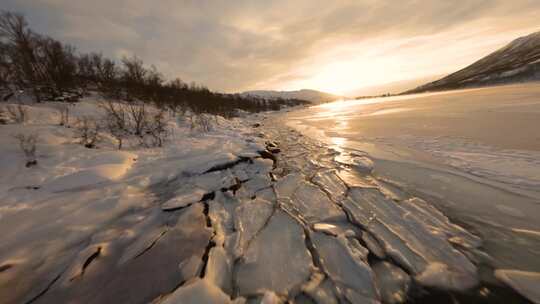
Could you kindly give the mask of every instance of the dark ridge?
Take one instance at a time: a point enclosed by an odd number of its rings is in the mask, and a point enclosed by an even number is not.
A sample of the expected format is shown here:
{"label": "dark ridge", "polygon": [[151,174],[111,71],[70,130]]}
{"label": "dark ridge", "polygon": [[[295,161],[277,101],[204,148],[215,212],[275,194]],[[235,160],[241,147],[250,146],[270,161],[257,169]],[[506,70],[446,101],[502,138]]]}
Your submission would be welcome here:
{"label": "dark ridge", "polygon": [[[207,202],[209,200],[213,200],[215,197],[215,192],[209,192],[202,196],[201,202]],[[208,212],[208,206],[209,205],[205,204],[205,213],[207,216]]]}
{"label": "dark ridge", "polygon": [[174,208],[162,209],[163,212],[173,212],[187,208],[193,205],[195,203],[191,203],[187,205]]}
{"label": "dark ridge", "polygon": [[235,195],[237,191],[241,188],[243,182],[246,182],[241,180],[235,177],[235,184],[227,188],[225,187],[220,190],[223,192],[232,191],[233,193],[233,195]]}
{"label": "dark ridge", "polygon": [[203,264],[203,266],[200,273],[200,278],[204,278],[204,275],[205,277],[208,262],[210,250],[217,245],[216,244],[213,240],[210,240],[205,250],[205,252],[202,258]]}
{"label": "dark ridge", "polygon": [[209,173],[217,171],[221,171],[223,170],[232,168],[240,163],[247,162],[251,160],[250,158],[246,157],[238,157],[240,158],[234,161],[222,164],[216,165],[207,170],[208,171],[203,172],[203,174]]}
{"label": "dark ridge", "polygon": [[274,155],[270,152],[266,150],[261,150],[263,151],[258,151],[259,155],[264,159],[269,159],[273,161],[275,167],[277,160],[276,156]]}
{"label": "dark ridge", "polygon": [[[221,192],[232,191],[234,195],[241,187],[243,182],[236,178],[236,184],[233,185],[227,188],[225,187],[220,189]],[[203,196],[199,202],[206,202],[215,198],[215,191],[204,194]],[[172,212],[177,211],[189,207],[194,204],[192,203],[185,206],[178,207],[174,208],[170,208],[165,210],[162,209],[163,212]],[[206,208],[206,203],[205,206]]]}
{"label": "dark ridge", "polygon": [[465,292],[447,291],[432,288],[428,288],[415,285],[413,281],[406,303],[415,304],[429,304],[433,303],[442,304],[465,304],[469,303],[490,304],[534,304],[525,298],[511,289],[491,284],[483,284],[476,288]]}
{"label": "dark ridge", "polygon": [[59,280],[59,279],[63,273],[63,271],[57,275],[42,291],[25,303],[26,304],[30,304],[34,302],[50,290],[50,289],[54,284],[55,282]]}
{"label": "dark ridge", "polygon": [[95,252],[87,258],[82,267],[81,273],[81,277],[83,275],[87,267],[97,258],[98,258],[101,252],[102,247],[100,245]]}
{"label": "dark ridge", "polygon": [[[209,205],[207,201],[208,200],[203,200],[204,207],[203,212],[205,216],[206,220],[206,226],[212,228],[213,230],[213,234],[205,249],[205,251],[202,258],[203,265],[200,274],[200,278],[204,278],[206,271],[209,255],[211,249],[216,246],[216,244],[213,240],[213,239],[216,234],[216,232],[212,225],[211,218],[210,220],[209,213]],[[210,200],[213,200],[215,196],[215,192],[212,192],[213,196]]]}
{"label": "dark ridge", "polygon": [[135,256],[134,259],[135,259],[141,256],[147,252],[152,248],[153,248],[158,241],[166,234],[167,230],[163,230],[158,237],[152,241],[153,242],[142,251]]}
{"label": "dark ridge", "polygon": [[13,267],[13,264],[2,264],[4,265],[0,265],[0,273],[8,270]]}

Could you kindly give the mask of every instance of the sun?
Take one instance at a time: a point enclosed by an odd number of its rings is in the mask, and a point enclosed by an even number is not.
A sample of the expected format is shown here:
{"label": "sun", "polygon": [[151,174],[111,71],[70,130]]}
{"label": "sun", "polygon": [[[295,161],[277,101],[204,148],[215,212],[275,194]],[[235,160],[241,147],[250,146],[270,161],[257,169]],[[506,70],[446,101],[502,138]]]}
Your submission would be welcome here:
{"label": "sun", "polygon": [[[349,96],[360,88],[386,83],[398,77],[402,77],[404,75],[397,75],[395,68],[403,64],[403,58],[396,56],[378,56],[379,53],[384,52],[384,48],[377,50],[371,49],[368,53],[364,45],[354,45],[340,46],[325,53],[322,53],[305,65],[300,67],[293,73],[307,76],[285,84],[286,89],[293,90],[304,88],[312,88],[326,92],[344,96]],[[394,70],[392,74],[387,73],[388,70]]]}

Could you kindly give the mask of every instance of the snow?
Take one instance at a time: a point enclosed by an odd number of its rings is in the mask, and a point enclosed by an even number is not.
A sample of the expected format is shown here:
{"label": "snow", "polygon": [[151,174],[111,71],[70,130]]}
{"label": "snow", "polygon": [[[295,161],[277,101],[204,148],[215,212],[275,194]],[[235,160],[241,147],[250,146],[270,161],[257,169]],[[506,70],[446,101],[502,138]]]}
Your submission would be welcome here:
{"label": "snow", "polygon": [[308,295],[318,303],[325,304],[337,304],[338,302],[335,295],[334,290],[333,292],[334,287],[330,280],[321,273],[315,272],[307,283],[302,287],[302,291]]}
{"label": "snow", "polygon": [[325,270],[329,275],[333,282],[341,289],[343,289],[346,296],[351,303],[358,303],[361,298],[363,302],[377,302],[379,297],[377,289],[374,284],[373,274],[370,268],[367,264],[364,252],[358,252],[358,249],[368,251],[359,244],[351,245],[352,240],[341,238],[337,238],[319,233],[312,234],[313,243],[320,256],[321,262]]}
{"label": "snow", "polygon": [[203,197],[207,192],[204,190],[197,188],[191,189],[185,193],[178,194],[173,198],[169,200],[162,204],[161,208],[164,210],[173,210],[179,208],[185,207],[196,202],[201,201]]}
{"label": "snow", "polygon": [[[309,222],[315,222],[327,220],[334,221],[344,221],[346,218],[345,214],[338,208],[320,188],[307,182],[302,181],[298,184],[292,196],[293,200],[289,201],[289,207],[299,213]],[[277,197],[280,198],[279,192]]]}
{"label": "snow", "polygon": [[373,167],[374,165],[372,160],[367,157],[363,155],[347,154],[344,153],[337,156],[336,156],[335,160],[340,163],[351,166],[358,170],[360,172],[368,174],[372,172],[373,171]]}
{"label": "snow", "polygon": [[63,165],[64,169],[74,173],[67,174],[56,178],[44,184],[42,188],[53,192],[71,190],[81,187],[93,185],[100,183],[117,181],[123,177],[131,169],[133,164],[138,159],[135,153],[111,151],[109,152],[101,153],[92,158],[79,162],[71,162]]}
{"label": "snow", "polygon": [[523,188],[536,188],[540,187],[540,154],[538,151],[507,149],[501,149],[485,144],[476,143],[463,139],[438,137],[440,138],[429,138],[405,136],[395,141],[407,147],[419,149],[427,152],[442,160],[446,164],[477,176],[518,187]]}
{"label": "snow", "polygon": [[325,192],[329,194],[332,199],[336,202],[340,201],[345,197],[347,189],[343,182],[338,177],[335,170],[331,169],[329,170],[317,173],[313,178],[313,183],[324,189]]}
{"label": "snow", "polygon": [[311,257],[304,244],[304,234],[301,227],[292,219],[282,211],[276,211],[266,226],[253,240],[246,251],[243,261],[238,267],[237,277],[240,296],[255,295],[265,290],[271,290],[282,295],[287,295],[295,289],[299,288],[301,284],[309,278],[310,272],[313,267]]}
{"label": "snow", "polygon": [[[72,296],[84,302],[132,302],[136,299],[152,299],[171,290],[182,281],[189,281],[200,274],[203,263],[202,256],[211,236],[211,229],[206,227],[201,200],[203,195],[237,183],[234,171],[226,170],[206,173],[209,169],[235,162],[245,156],[258,157],[258,150],[264,147],[264,140],[257,137],[244,120],[218,118],[212,121],[215,125],[209,133],[190,129],[188,121],[167,115],[170,137],[162,148],[141,148],[135,140],[127,140],[123,150],[118,150],[116,142],[104,132],[103,139],[95,149],[84,148],[74,137],[75,119],[82,116],[103,117],[97,98],[91,97],[70,106],[70,127],[59,126],[57,110],[63,103],[46,103],[25,105],[30,119],[23,124],[0,125],[0,229],[5,232],[0,243],[0,266],[9,265],[8,270],[2,272],[0,294],[10,293],[3,300],[7,303],[26,302],[43,292],[51,284],[50,289],[41,297],[45,300],[68,301]],[[207,272],[211,290],[224,289],[230,291],[229,275],[224,270],[232,264],[232,257],[216,247],[209,255],[210,268]],[[24,156],[12,135],[38,133],[37,166],[26,168]],[[247,180],[272,170],[272,161],[253,159],[253,165],[244,166],[242,178]],[[109,287],[107,292],[95,287],[105,282]],[[219,292],[212,292],[210,298],[221,299]],[[196,284],[191,290],[200,291],[202,285]],[[254,183],[253,191],[258,191],[260,183]],[[113,276],[109,269],[118,269]],[[183,292],[181,299],[190,297]],[[150,285],[145,277],[156,283]]]}
{"label": "snow", "polygon": [[291,173],[293,174],[289,174],[283,178],[278,181],[275,186],[277,196],[281,198],[291,198],[296,189],[298,184],[302,181],[303,181],[303,178],[301,174]]}
{"label": "snow", "polygon": [[243,184],[243,187],[239,190],[243,192],[239,195],[242,197],[250,198],[257,195],[255,194],[258,192],[266,189],[270,189],[271,185],[271,180],[269,176],[267,175],[258,175],[254,177],[253,177]]}
{"label": "snow", "polygon": [[387,262],[379,262],[372,267],[375,274],[377,284],[380,290],[382,302],[390,304],[406,302],[407,294],[411,281],[410,277],[401,269]]}
{"label": "snow", "polygon": [[160,303],[165,304],[205,304],[224,303],[222,304],[232,303],[229,297],[220,289],[206,280],[199,279],[194,282],[186,286],[180,288],[167,298]]}
{"label": "snow", "polygon": [[200,273],[202,269],[203,264],[200,256],[196,256],[194,255],[189,258],[181,262],[178,266],[182,277],[187,278],[193,278],[197,277]]}
{"label": "snow", "polygon": [[265,292],[263,297],[261,301],[261,304],[280,304],[281,302],[281,301],[277,295],[273,292],[269,291],[271,292]]}
{"label": "snow", "polygon": [[[463,230],[449,226],[448,221],[444,216],[420,200],[412,201],[405,204],[398,204],[386,198],[378,192],[371,189],[353,188],[350,192],[350,198],[343,203],[346,208],[357,222],[370,232],[384,248],[387,254],[400,263],[402,267],[415,274],[418,282],[424,285],[450,289],[465,290],[477,284],[476,267],[460,252],[453,248],[451,244],[447,239],[449,235],[455,236],[459,235],[476,240],[475,238]],[[418,209],[414,214],[410,208]],[[434,218],[438,219],[438,223],[432,222]]]}
{"label": "snow", "polygon": [[232,262],[231,258],[224,249],[223,247],[215,247],[211,249],[209,254],[205,279],[212,283],[214,285],[218,287],[223,291],[228,294],[232,294]]}
{"label": "snow", "polygon": [[238,199],[234,197],[229,193],[225,193],[217,192],[214,201],[216,203],[209,204],[209,211],[208,216],[210,219],[215,232],[215,235],[213,239],[217,246],[224,247],[227,251],[237,255],[240,253],[235,253],[234,251],[237,245],[239,235],[234,230],[234,209],[239,203]]}
{"label": "snow", "polygon": [[244,254],[249,244],[252,240],[260,231],[268,221],[268,220],[274,211],[273,205],[269,202],[260,198],[250,201],[242,201],[235,209],[235,217],[234,228],[239,234],[239,239],[236,252],[240,255]]}

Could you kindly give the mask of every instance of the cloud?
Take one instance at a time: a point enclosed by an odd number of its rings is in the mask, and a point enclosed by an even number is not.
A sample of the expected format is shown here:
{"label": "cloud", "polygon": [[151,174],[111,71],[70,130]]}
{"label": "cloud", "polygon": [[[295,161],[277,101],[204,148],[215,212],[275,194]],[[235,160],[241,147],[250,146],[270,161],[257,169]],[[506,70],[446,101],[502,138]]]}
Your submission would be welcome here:
{"label": "cloud", "polygon": [[[278,0],[256,1],[162,0],[158,2],[141,0],[101,0],[83,1],[61,0],[6,0],[6,8],[27,14],[34,29],[74,44],[84,51],[98,50],[112,57],[129,52],[136,53],[148,63],[154,64],[169,77],[178,76],[186,80],[204,83],[214,90],[236,91],[265,85],[275,87],[286,86],[314,72],[314,67],[329,64],[328,60],[337,59],[341,62],[348,59],[320,55],[348,45],[365,45],[378,49],[384,47],[368,43],[414,38],[407,43],[417,43],[419,38],[448,33],[463,35],[477,27],[488,33],[510,32],[520,29],[536,26],[540,3],[536,0],[479,0],[457,1],[435,0],[431,1],[403,0],[398,3],[392,0],[330,1],[315,0],[293,1]],[[387,53],[418,47],[405,43],[398,47],[388,48]],[[448,36],[448,44],[455,42],[454,37]],[[348,52],[352,59],[358,55]],[[456,33],[455,28],[461,28],[462,32]]]}

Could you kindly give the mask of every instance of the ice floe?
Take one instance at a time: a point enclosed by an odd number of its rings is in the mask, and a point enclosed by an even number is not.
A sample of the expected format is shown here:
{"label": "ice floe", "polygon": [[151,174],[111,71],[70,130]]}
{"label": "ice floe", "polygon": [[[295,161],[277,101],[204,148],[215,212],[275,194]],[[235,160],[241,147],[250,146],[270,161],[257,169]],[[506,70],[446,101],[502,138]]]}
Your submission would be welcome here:
{"label": "ice floe", "polygon": [[514,289],[519,293],[534,303],[540,303],[540,273],[536,272],[530,272],[517,270],[503,269],[497,269],[495,272],[495,277],[500,280]]}

